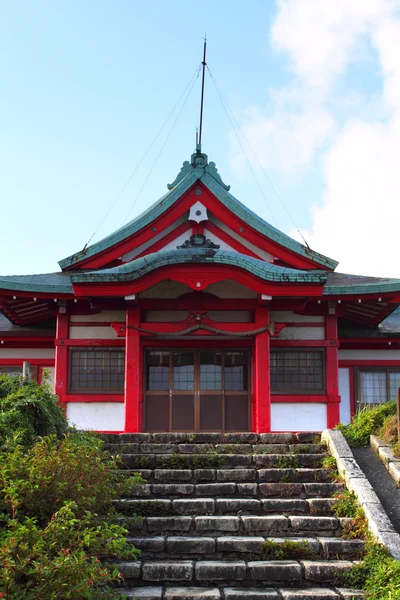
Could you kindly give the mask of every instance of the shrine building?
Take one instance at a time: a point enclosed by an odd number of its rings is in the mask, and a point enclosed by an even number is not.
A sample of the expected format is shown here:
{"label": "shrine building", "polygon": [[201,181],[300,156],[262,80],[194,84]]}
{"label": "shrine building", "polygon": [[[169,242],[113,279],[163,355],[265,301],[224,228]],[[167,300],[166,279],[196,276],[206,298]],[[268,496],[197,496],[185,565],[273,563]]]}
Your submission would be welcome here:
{"label": "shrine building", "polygon": [[349,421],[356,408],[393,399],[400,379],[400,280],[349,275],[336,272],[337,262],[295,241],[263,220],[233,196],[206,154],[197,149],[160,200],[131,222],[100,241],[60,261],[60,273],[0,277],[0,373],[21,373],[24,360],[30,363],[31,375],[40,382],[46,369],[70,421],[79,428],[109,432],[244,432],[317,431]]}

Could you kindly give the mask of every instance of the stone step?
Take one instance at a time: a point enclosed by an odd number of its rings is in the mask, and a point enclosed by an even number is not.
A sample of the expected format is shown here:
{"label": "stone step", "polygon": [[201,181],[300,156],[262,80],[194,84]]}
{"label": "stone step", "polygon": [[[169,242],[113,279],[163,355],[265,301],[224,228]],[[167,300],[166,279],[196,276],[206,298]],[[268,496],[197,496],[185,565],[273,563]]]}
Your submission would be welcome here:
{"label": "stone step", "polygon": [[150,454],[130,453],[119,453],[121,464],[125,469],[191,469],[242,468],[248,468],[255,467],[260,469],[264,468],[268,469],[275,468],[283,469],[288,468],[292,469],[302,467],[315,469],[323,467],[323,462],[327,455],[324,451],[320,453],[278,454],[248,454],[244,453],[230,454],[211,453],[207,454],[149,453]]}
{"label": "stone step", "polygon": [[249,468],[222,468],[216,469],[173,469],[136,469],[131,471],[127,470],[121,471],[129,476],[138,473],[149,483],[190,483],[221,482],[228,483],[232,482],[241,483],[248,483],[261,482],[270,483],[275,482],[326,483],[333,482],[336,476],[335,470],[324,468],[272,468],[268,469],[251,467]]}
{"label": "stone step", "polygon": [[364,542],[360,540],[347,540],[339,538],[312,537],[314,538],[266,537],[261,535],[279,529],[281,517],[276,517],[274,522],[269,516],[257,520],[253,517],[243,518],[243,523],[246,535],[232,535],[226,534],[217,536],[204,532],[209,532],[213,525],[213,517],[198,519],[199,532],[205,534],[196,537],[189,535],[176,536],[172,535],[157,535],[142,537],[132,537],[128,540],[143,552],[140,558],[186,558],[190,555],[202,558],[237,558],[241,555],[250,555],[259,559],[283,558],[288,559],[313,558],[320,556],[325,559],[336,558],[358,560],[362,555],[364,547]]}
{"label": "stone step", "polygon": [[301,443],[293,444],[216,444],[183,443],[178,444],[172,443],[152,443],[108,443],[105,447],[111,454],[142,454],[146,455],[161,454],[177,454],[181,455],[194,454],[203,454],[207,455],[215,453],[224,455],[227,454],[251,454],[260,455],[269,454],[289,455],[304,454],[318,454],[326,451],[325,446],[319,443],[313,444],[305,444]]}
{"label": "stone step", "polygon": [[308,444],[319,443],[321,438],[320,433],[308,432],[301,432],[296,434],[288,433],[269,433],[263,434],[247,433],[242,433],[150,433],[116,434],[102,434],[101,437],[106,444],[144,444],[148,443],[165,444],[179,444],[183,443],[198,444],[303,444]]}
{"label": "stone step", "polygon": [[119,563],[119,569],[126,583],[145,582],[149,585],[157,582],[180,583],[200,585],[207,585],[211,582],[218,585],[222,582],[234,582],[261,583],[266,582],[270,585],[281,583],[296,585],[307,583],[318,584],[339,584],[341,575],[353,567],[355,562],[346,560],[252,560],[248,561],[240,560],[163,560],[147,560]]}
{"label": "stone step", "polygon": [[280,483],[276,482],[266,483],[208,482],[199,484],[183,483],[171,483],[143,484],[131,491],[131,498],[145,498],[158,499],[169,498],[173,499],[182,498],[209,498],[214,497],[219,501],[224,502],[224,498],[236,499],[291,498],[305,499],[310,498],[324,498],[331,497],[345,488],[342,483],[302,483],[288,482]]}
{"label": "stone step", "polygon": [[[259,534],[272,535],[277,534],[290,536],[291,518],[295,524],[295,536],[300,535],[301,525],[305,526],[306,531],[313,531],[313,537],[320,535],[312,525],[313,521],[308,520],[298,521],[307,515],[287,515],[287,511],[284,516],[281,510],[272,515],[268,514],[256,515],[206,515],[202,514],[197,516],[186,514],[182,516],[174,515],[168,516],[126,517],[120,517],[119,521],[133,536],[142,537],[150,535],[161,536],[175,534],[179,535],[202,536],[240,535]],[[333,522],[337,527],[340,532],[347,519],[336,519],[334,520],[323,520],[322,523],[332,523],[332,529],[324,527],[323,536],[334,535]],[[317,524],[322,522],[316,520]]]}
{"label": "stone step", "polygon": [[361,591],[342,588],[308,587],[304,589],[292,588],[278,588],[264,587],[260,588],[250,587],[227,587],[223,588],[213,587],[159,587],[149,586],[146,587],[122,588],[116,591],[119,595],[138,600],[191,600],[223,600],[277,600],[364,600],[365,596]]}
{"label": "stone step", "polygon": [[333,537],[337,532],[339,536],[342,529],[342,520],[331,516],[291,515],[285,516],[281,514],[269,515],[254,515],[252,512],[238,516],[238,510],[231,510],[232,516],[215,515],[211,510],[204,510],[197,516],[191,516],[190,511],[197,509],[188,503],[196,502],[191,500],[180,501],[174,500],[172,505],[176,502],[180,502],[178,510],[182,516],[180,518],[174,515],[154,516],[148,516],[140,521],[137,517],[133,517],[133,527],[129,523],[129,518],[121,518],[120,522],[124,524],[129,531],[137,531],[142,533],[159,534],[167,532],[176,532],[188,534],[193,533],[204,535],[208,532],[213,534],[218,532],[251,534],[263,532],[267,535],[292,536],[328,536]]}

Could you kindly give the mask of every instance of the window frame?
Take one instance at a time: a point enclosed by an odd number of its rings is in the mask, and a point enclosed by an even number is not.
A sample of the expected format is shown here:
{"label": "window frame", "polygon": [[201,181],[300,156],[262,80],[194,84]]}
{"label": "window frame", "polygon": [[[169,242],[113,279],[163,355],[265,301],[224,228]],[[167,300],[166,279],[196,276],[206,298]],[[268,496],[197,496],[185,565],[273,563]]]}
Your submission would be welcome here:
{"label": "window frame", "polygon": [[[307,347],[293,348],[287,347],[289,348],[270,348],[270,391],[271,395],[282,395],[286,396],[293,395],[326,395],[326,354],[324,348]],[[311,388],[307,387],[298,389],[294,388],[287,388],[273,389],[272,376],[271,357],[273,353],[279,353],[283,354],[286,353],[299,354],[303,352],[314,353],[322,356],[322,384],[321,388]]]}
{"label": "window frame", "polygon": [[74,352],[84,353],[91,352],[105,352],[116,353],[121,352],[124,356],[124,364],[125,366],[126,359],[125,348],[121,347],[108,347],[98,346],[88,347],[74,346],[69,348],[68,359],[68,395],[93,394],[115,394],[117,393],[124,394],[125,390],[125,381],[123,381],[122,387],[113,387],[115,388],[107,387],[94,388],[82,387],[72,387],[72,356]]}
{"label": "window frame", "polygon": [[[375,406],[383,404],[395,399],[390,397],[390,374],[394,372],[400,373],[400,366],[398,367],[387,366],[381,365],[383,366],[376,365],[378,366],[360,367],[355,367],[355,396],[356,410],[360,410],[366,406]],[[361,403],[361,373],[385,373],[386,377],[386,401],[383,403]]]}

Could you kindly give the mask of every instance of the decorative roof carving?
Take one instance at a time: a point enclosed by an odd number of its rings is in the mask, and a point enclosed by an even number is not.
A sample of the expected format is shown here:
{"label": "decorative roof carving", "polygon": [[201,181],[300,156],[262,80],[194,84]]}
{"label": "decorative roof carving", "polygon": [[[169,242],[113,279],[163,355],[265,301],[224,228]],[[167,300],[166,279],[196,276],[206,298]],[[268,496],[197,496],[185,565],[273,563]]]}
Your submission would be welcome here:
{"label": "decorative roof carving", "polygon": [[190,239],[186,240],[183,244],[177,247],[177,249],[198,248],[206,248],[219,249],[220,245],[216,244],[209,239],[208,240],[204,234],[196,234],[190,235]]}
{"label": "decorative roof carving", "polygon": [[198,151],[191,155],[191,161],[184,161],[181,170],[173,182],[166,187],[171,190],[177,186],[180,181],[185,178],[188,174],[193,173],[194,168],[199,179],[206,173],[207,173],[220,185],[226,190],[230,191],[230,186],[225,184],[220,176],[216,167],[215,162],[208,163],[208,156]]}

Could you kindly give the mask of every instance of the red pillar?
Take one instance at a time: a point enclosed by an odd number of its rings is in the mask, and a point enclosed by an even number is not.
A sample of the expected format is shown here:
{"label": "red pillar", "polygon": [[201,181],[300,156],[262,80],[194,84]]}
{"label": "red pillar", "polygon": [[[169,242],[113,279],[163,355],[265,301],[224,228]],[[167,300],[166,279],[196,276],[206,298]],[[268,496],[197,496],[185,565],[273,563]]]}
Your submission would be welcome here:
{"label": "red pillar", "polygon": [[326,339],[329,343],[326,349],[326,387],[329,400],[327,408],[327,428],[333,428],[340,422],[340,401],[338,381],[338,346],[337,319],[336,315],[327,315],[325,318],[325,325]]}
{"label": "red pillar", "polygon": [[133,306],[128,306],[126,313],[126,325],[125,380],[125,432],[139,432],[141,425],[140,405],[141,395],[141,379],[140,340],[139,331],[133,328],[139,326],[140,322],[140,308]]}
{"label": "red pillar", "polygon": [[62,313],[58,313],[57,320],[55,346],[55,392],[59,397],[62,403],[65,395],[68,393],[68,347],[64,344],[69,336],[69,315]]}
{"label": "red pillar", "polygon": [[[257,334],[255,342],[255,367],[254,371],[255,379],[254,385],[255,393],[255,419],[253,423],[253,431],[257,433],[266,433],[270,431],[270,362],[269,358],[270,344],[270,336],[268,332]],[[256,310],[256,328],[260,328],[269,324],[269,312],[267,308],[261,307]]]}

